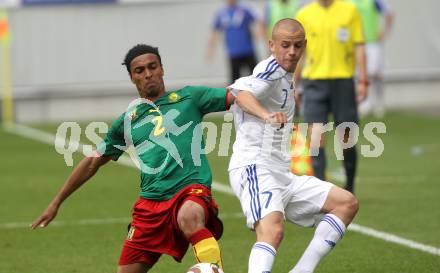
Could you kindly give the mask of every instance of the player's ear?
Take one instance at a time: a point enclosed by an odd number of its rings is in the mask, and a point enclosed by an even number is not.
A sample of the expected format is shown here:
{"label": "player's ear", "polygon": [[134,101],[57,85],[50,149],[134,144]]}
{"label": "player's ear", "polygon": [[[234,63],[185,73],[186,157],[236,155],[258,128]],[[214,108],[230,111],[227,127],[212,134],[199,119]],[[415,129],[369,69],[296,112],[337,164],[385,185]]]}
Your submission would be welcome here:
{"label": "player's ear", "polygon": [[272,54],[274,54],[275,50],[275,44],[273,40],[271,39],[269,39],[268,42],[268,46]]}

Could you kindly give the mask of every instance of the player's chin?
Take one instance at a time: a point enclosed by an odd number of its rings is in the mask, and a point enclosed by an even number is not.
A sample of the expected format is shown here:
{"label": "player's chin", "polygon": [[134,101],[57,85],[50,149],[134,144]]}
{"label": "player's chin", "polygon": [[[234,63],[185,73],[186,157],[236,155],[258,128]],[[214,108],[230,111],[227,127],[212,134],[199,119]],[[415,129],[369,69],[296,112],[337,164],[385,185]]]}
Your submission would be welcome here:
{"label": "player's chin", "polygon": [[154,85],[151,85],[149,86],[143,90],[143,92],[146,96],[147,97],[153,98],[158,96],[160,92],[160,91],[159,87]]}
{"label": "player's chin", "polygon": [[296,67],[296,62],[286,61],[285,60],[283,67],[283,69],[289,72],[294,72],[294,71]]}

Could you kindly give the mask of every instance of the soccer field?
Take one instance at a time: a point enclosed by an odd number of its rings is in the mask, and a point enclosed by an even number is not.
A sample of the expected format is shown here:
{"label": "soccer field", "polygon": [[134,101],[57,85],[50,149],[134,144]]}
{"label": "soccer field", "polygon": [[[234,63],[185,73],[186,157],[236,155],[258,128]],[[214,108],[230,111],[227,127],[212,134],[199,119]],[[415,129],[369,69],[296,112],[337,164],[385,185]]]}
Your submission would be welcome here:
{"label": "soccer field", "polygon": [[[48,228],[31,231],[28,226],[43,210],[62,184],[72,169],[65,164],[62,156],[56,152],[54,146],[42,142],[52,140],[47,136],[54,135],[58,124],[31,125],[39,131],[13,130],[0,129],[1,149],[0,166],[1,170],[0,183],[1,202],[0,211],[0,273],[68,273],[79,272],[84,273],[115,272],[117,262],[129,219],[131,207],[137,198],[139,183],[138,169],[114,162],[103,167],[93,179],[64,203],[56,220]],[[316,272],[355,273],[440,273],[440,141],[440,118],[408,113],[389,113],[383,121],[387,129],[385,134],[376,134],[383,140],[385,151],[379,158],[360,158],[356,193],[360,201],[360,210],[352,229],[321,264]],[[222,189],[213,192],[220,208],[225,231],[220,243],[222,250],[226,273],[247,273],[247,261],[250,249],[254,241],[254,234],[246,228],[238,200],[224,187],[215,187]],[[284,241],[277,254],[277,258],[272,273],[287,272],[299,258],[313,234],[313,230],[287,224]],[[184,273],[189,266],[196,263],[190,249],[182,264],[175,263],[171,258],[164,256],[150,272],[169,272]],[[217,149],[209,155],[215,183],[228,186],[227,168],[229,157],[217,157]],[[329,163],[329,171],[337,169],[340,165],[333,156]],[[79,152],[73,156],[75,165],[83,157]],[[209,120],[219,123],[222,119],[213,117]],[[40,130],[49,133],[39,135]],[[360,144],[368,142],[361,138]]]}

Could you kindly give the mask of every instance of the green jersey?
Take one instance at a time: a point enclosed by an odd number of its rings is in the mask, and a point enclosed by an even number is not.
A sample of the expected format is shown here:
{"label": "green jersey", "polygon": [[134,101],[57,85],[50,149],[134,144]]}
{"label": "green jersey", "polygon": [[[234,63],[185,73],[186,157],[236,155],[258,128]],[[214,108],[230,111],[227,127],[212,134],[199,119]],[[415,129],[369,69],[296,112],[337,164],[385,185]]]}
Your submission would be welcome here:
{"label": "green jersey", "polygon": [[153,103],[144,101],[136,105],[120,116],[112,125],[103,142],[97,149],[104,156],[111,156],[113,160],[117,160],[125,150],[131,144],[135,147],[141,170],[140,196],[147,199],[158,200],[167,200],[183,188],[191,184],[200,184],[210,187],[212,182],[212,174],[206,156],[202,153],[204,146],[201,123],[204,115],[211,112],[225,111],[227,106],[226,99],[227,92],[225,88],[191,87],[189,86],[179,90],[166,93]]}
{"label": "green jersey", "polygon": [[363,23],[365,39],[367,43],[373,43],[378,41],[378,37],[380,30],[381,16],[382,8],[383,10],[383,5],[381,1],[373,0],[351,0],[351,2],[355,4],[357,8],[361,15]]}
{"label": "green jersey", "polygon": [[300,9],[300,5],[299,0],[288,0],[284,2],[280,0],[271,0],[273,1],[268,1],[266,9],[266,17],[267,33],[268,37],[271,37],[273,28],[276,23],[280,20],[286,18],[295,18],[297,13]]}

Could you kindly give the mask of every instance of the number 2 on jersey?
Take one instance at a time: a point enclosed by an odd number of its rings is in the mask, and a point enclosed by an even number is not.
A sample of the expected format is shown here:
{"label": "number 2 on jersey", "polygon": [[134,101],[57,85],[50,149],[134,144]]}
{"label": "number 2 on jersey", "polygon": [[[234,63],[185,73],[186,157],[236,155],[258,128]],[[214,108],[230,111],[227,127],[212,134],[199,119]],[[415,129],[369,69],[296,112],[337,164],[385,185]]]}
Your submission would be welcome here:
{"label": "number 2 on jersey", "polygon": [[165,130],[165,129],[166,128],[162,127],[163,121],[163,117],[161,116],[157,116],[151,120],[155,123],[155,127],[153,132],[154,136],[158,136],[162,134]]}

